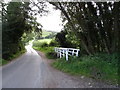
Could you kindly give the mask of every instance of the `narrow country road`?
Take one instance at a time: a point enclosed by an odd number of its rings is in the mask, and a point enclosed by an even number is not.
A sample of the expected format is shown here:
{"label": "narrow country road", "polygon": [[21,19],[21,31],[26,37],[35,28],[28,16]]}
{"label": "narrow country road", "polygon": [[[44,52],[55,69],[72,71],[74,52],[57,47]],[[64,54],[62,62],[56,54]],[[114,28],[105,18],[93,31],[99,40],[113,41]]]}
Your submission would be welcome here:
{"label": "narrow country road", "polygon": [[21,56],[16,60],[15,60],[8,64],[2,67],[2,88],[82,88],[99,87],[115,87],[111,85],[106,85],[106,84],[94,81],[91,79],[83,77],[84,76],[79,77],[71,76],[61,72],[51,67],[44,58],[37,53],[29,44],[27,47],[26,45],[27,52]]}

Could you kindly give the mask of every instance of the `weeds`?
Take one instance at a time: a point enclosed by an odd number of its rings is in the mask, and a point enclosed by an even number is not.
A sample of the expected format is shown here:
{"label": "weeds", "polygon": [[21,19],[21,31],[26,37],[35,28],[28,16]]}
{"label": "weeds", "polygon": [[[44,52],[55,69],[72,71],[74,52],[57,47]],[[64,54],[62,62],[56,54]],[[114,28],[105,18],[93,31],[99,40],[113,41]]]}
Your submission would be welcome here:
{"label": "weeds", "polygon": [[83,75],[99,80],[103,80],[108,82],[115,83],[115,84],[118,83],[118,79],[120,78],[118,74],[118,61],[120,57],[117,53],[115,53],[110,55],[106,54],[98,54],[91,56],[82,56],[78,58],[76,57],[70,57],[68,62],[64,59],[66,58],[59,59],[55,61],[52,65],[54,67],[64,72],[67,72],[74,75]]}

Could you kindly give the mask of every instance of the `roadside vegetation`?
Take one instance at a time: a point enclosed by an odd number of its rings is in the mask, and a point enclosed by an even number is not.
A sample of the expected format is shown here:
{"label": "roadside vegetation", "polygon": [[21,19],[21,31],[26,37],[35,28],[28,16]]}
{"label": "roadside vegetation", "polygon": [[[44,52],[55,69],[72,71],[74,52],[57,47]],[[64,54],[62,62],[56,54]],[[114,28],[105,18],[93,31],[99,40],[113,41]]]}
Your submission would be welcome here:
{"label": "roadside vegetation", "polygon": [[120,84],[118,81],[120,80],[119,73],[119,66],[118,66],[120,58],[120,32],[119,27],[120,29],[120,22],[119,24],[120,18],[119,16],[120,12],[120,5],[119,7],[120,2],[113,2],[115,3],[109,2],[103,2],[105,3],[99,2],[90,2],[84,3],[86,2],[66,3],[62,3],[49,2],[62,12],[62,16],[63,22],[67,22],[64,26],[64,30],[57,34],[56,36],[56,40],[59,44],[60,47],[71,48],[76,48],[80,49],[80,56],[77,58],[71,57],[69,61],[68,62],[63,59],[63,58],[54,62],[53,65],[56,68],[65,72],[67,72],[73,74],[86,75],[84,76],[92,77],[95,79],[99,79],[105,81],[111,81],[111,83],[118,83]]}
{"label": "roadside vegetation", "polygon": [[0,66],[4,65],[8,63],[8,61],[3,59],[0,59]]}
{"label": "roadside vegetation", "polygon": [[118,69],[118,62],[120,58],[119,53],[114,53],[109,55],[109,54],[104,53],[100,53],[93,55],[86,55],[80,54],[80,56],[78,57],[69,57],[69,61],[66,61],[65,58],[62,58],[60,59],[55,56],[57,56],[55,52],[54,51],[54,47],[56,46],[49,46],[51,45],[46,43],[48,42],[42,42],[42,43],[38,41],[37,40],[37,44],[36,45],[36,40],[33,44],[33,47],[34,49],[45,53],[45,54],[48,59],[54,59],[54,62],[52,64],[53,67],[64,72],[74,75],[83,75],[83,76],[92,78],[98,80],[103,81],[108,83],[117,84],[118,84],[118,80],[120,79],[118,71],[119,67]]}
{"label": "roadside vegetation", "polygon": [[[84,53],[79,52],[79,57],[74,57],[70,56],[68,61],[65,60],[65,57],[61,58],[57,58],[57,56],[54,50],[54,47],[62,47],[66,45],[70,47],[71,44],[72,46],[72,42],[70,45],[70,42],[65,44],[60,42],[65,42],[63,41],[62,40],[63,36],[61,34],[62,37],[59,39],[57,36],[53,39],[43,39],[35,41],[34,40],[33,47],[34,49],[45,53],[46,57],[49,59],[54,59],[54,61],[51,65],[55,68],[62,71],[70,74],[79,76],[79,75],[92,78],[97,80],[113,84],[118,84],[118,79],[120,79],[119,75],[118,74],[118,62],[120,58],[120,53],[106,54],[108,53],[97,53],[93,55],[87,55]],[[59,36],[60,38],[60,35]]]}
{"label": "roadside vegetation", "polygon": [[[7,3],[3,2],[1,8],[2,6],[2,17],[0,17],[0,18],[2,21],[2,37],[3,35],[2,40],[2,56],[1,63],[2,61],[4,65],[5,64],[7,63],[18,56],[24,52],[25,52],[25,45],[27,45],[29,41],[34,39],[36,36],[36,38],[41,36],[42,29],[40,28],[42,28],[41,24],[37,22],[35,17],[32,17],[39,11],[35,11],[33,12],[30,6],[31,2],[12,2],[12,1]],[[43,10],[43,8],[46,6],[43,6],[42,10],[39,10],[41,13],[38,14],[41,15],[46,13],[48,12]],[[44,3],[40,3],[39,5],[44,5]],[[32,7],[36,7],[34,6],[36,5],[32,6]]]}
{"label": "roadside vegetation", "polygon": [[0,59],[0,66],[3,65],[7,64],[12,60],[18,57],[27,51],[25,49],[21,51],[16,53],[17,54],[14,54],[10,56],[9,57],[9,58],[5,60],[6,59]]}
{"label": "roadside vegetation", "polygon": [[45,53],[46,57],[49,59],[56,59],[57,57],[56,58],[56,53],[54,51],[54,47],[43,47],[45,48],[41,47],[33,47],[34,49]]}
{"label": "roadside vegetation", "polygon": [[108,82],[106,83],[118,84],[118,80],[120,80],[120,78],[118,74],[119,74],[118,71],[119,67],[118,66],[118,62],[120,57],[118,53],[115,53],[110,55],[106,54],[97,54],[89,56],[85,55],[87,56],[74,57],[70,57],[68,62],[67,60],[66,62],[65,58],[55,60],[54,64],[53,62],[52,65],[52,66],[64,72],[66,72],[73,75],[81,75],[85,76],[98,80]]}
{"label": "roadside vegetation", "polygon": [[[44,39],[46,40],[45,42],[43,38],[42,40],[34,41],[33,43],[33,47],[34,49],[39,51],[44,52],[47,57],[47,58],[52,59],[56,59],[56,53],[54,52],[54,48],[56,43],[54,43],[54,40],[50,39],[46,39],[48,40]],[[43,43],[43,41],[44,41],[44,42]]]}
{"label": "roadside vegetation", "polygon": [[56,59],[56,53],[54,51],[54,47],[58,46],[58,44],[55,39],[55,36],[56,32],[48,31],[43,30],[42,33],[42,37],[38,39],[38,37],[33,43],[33,47],[34,49],[39,51],[44,52],[47,57],[47,58],[52,59]]}
{"label": "roadside vegetation", "polygon": [[50,43],[52,39],[42,39],[34,41],[34,43],[37,47],[39,44],[44,44],[42,43],[46,44],[44,43],[49,44]]}
{"label": "roadside vegetation", "polygon": [[45,37],[50,35],[51,34],[53,33],[51,32],[50,32],[43,30],[42,33],[42,37]]}

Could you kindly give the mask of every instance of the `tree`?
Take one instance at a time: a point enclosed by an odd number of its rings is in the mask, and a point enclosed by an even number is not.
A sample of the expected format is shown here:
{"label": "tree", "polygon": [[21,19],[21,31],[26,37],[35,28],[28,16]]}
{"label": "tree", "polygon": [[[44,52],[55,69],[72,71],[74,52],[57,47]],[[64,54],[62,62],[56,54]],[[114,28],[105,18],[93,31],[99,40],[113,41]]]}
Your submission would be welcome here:
{"label": "tree", "polygon": [[9,58],[11,55],[16,53],[19,52],[24,49],[24,45],[22,41],[22,37],[25,32],[26,34],[27,36],[27,33],[36,32],[42,33],[41,32],[41,30],[42,26],[38,23],[36,22],[36,18],[33,17],[33,14],[37,12],[35,11],[36,12],[32,12],[32,10],[30,6],[30,3],[28,2],[11,2],[7,4],[3,3],[2,4],[2,37],[3,35],[2,40],[2,57],[5,59],[9,59]]}
{"label": "tree", "polygon": [[81,42],[81,47],[89,54],[93,54],[97,52],[106,52],[109,54],[111,53],[120,51],[120,41],[119,43],[120,37],[120,30],[118,30],[118,28],[120,24],[120,5],[119,7],[120,2],[95,2],[91,1],[93,2],[50,2],[50,4],[54,5],[57,9],[61,10],[62,14],[62,18],[65,20],[63,21],[67,20],[71,31],[72,31],[79,41],[80,44]]}

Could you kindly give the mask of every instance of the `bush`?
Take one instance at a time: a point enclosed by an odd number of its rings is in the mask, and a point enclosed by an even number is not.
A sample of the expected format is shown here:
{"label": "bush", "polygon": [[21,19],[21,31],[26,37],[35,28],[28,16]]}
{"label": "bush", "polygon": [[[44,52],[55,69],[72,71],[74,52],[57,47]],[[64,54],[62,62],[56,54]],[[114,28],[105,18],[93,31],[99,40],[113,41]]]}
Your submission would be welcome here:
{"label": "bush", "polygon": [[51,51],[50,51],[46,53],[47,58],[52,59],[56,59],[57,58],[57,54],[55,52]]}
{"label": "bush", "polygon": [[49,46],[58,46],[58,43],[54,40],[52,40],[49,44]]}
{"label": "bush", "polygon": [[48,46],[47,42],[42,42],[40,46],[41,47],[48,47]]}

